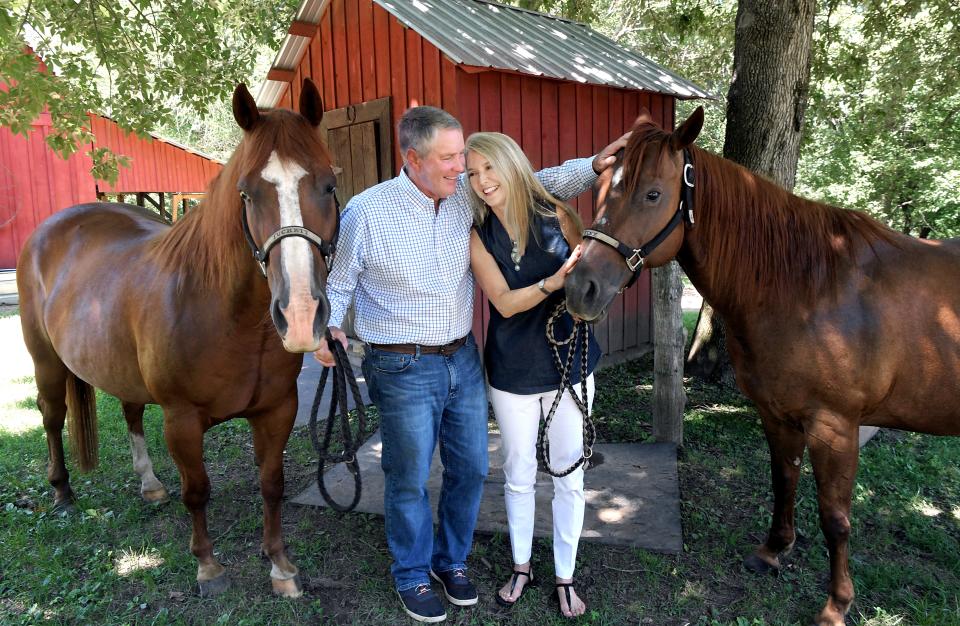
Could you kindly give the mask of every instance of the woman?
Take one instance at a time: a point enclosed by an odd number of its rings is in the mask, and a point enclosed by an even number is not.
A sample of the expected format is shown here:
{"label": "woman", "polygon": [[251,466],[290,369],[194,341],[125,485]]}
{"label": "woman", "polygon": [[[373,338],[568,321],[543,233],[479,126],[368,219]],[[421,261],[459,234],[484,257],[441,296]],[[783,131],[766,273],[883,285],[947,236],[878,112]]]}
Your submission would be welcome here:
{"label": "woman", "polygon": [[[536,443],[540,418],[551,407],[561,381],[545,334],[547,320],[563,297],[564,279],[579,259],[579,245],[571,252],[570,242],[578,245],[583,226],[576,212],[545,190],[519,146],[508,136],[498,133],[475,133],[466,142],[467,175],[473,192],[475,225],[471,235],[471,267],[491,306],[484,356],[491,402],[501,431],[505,478],[505,497],[514,566],[511,578],[498,593],[497,602],[511,607],[534,581],[530,563],[535,515]],[[584,614],[586,607],[573,588],[573,575],[584,512],[583,467],[562,478],[554,478],[553,518],[556,589],[561,614],[568,618]],[[551,424],[549,435],[552,469],[561,470],[576,462],[582,453],[583,431],[582,415],[568,390],[562,398]],[[593,371],[601,351],[590,335],[588,354],[587,404],[593,403]],[[566,312],[553,326],[557,337],[568,337],[574,322]],[[571,373],[573,385],[579,392],[581,354],[577,351]]]}

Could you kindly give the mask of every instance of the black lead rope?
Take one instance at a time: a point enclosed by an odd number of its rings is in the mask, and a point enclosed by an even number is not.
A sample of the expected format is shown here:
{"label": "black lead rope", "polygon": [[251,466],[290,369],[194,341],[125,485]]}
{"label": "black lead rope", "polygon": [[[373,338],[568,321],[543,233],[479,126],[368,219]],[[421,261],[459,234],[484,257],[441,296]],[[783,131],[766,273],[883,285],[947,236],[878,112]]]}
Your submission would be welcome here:
{"label": "black lead rope", "polygon": [[[323,368],[311,410],[309,425],[311,439],[318,456],[317,482],[320,493],[324,500],[331,508],[344,513],[353,510],[359,502],[361,495],[361,480],[357,450],[369,434],[365,432],[366,428],[366,415],[364,405],[356,379],[343,346],[332,338],[328,330],[326,334],[327,342],[334,356],[336,366]],[[347,468],[354,476],[355,493],[352,502],[346,506],[337,503],[327,491],[324,480],[324,470],[328,464],[345,463]],[[317,417],[322,395],[328,374],[333,371],[331,400],[322,443],[317,439]],[[348,382],[356,405],[358,420],[358,428],[355,438],[350,427],[346,389]],[[334,422],[339,410],[340,418],[340,431],[343,441],[343,453],[330,453],[330,447]]]}
{"label": "black lead rope", "polygon": [[[553,331],[554,324],[566,311],[564,302],[560,302],[546,324],[546,336],[552,352],[555,365],[561,377],[560,385],[548,414],[544,416],[541,402],[541,420],[537,443],[537,457],[539,462],[551,476],[560,478],[568,475],[582,465],[586,470],[593,453],[593,446],[596,440],[596,430],[587,403],[587,373],[589,354],[589,328],[585,322],[576,322],[570,336],[563,340],[558,340]],[[583,416],[583,450],[580,458],[569,467],[559,472],[554,471],[550,463],[549,440],[548,434],[551,423],[563,395],[567,389]],[[578,339],[581,347],[580,385],[581,393],[579,397],[570,381],[570,373]],[[564,345],[569,346],[565,362],[560,358],[559,348]]]}

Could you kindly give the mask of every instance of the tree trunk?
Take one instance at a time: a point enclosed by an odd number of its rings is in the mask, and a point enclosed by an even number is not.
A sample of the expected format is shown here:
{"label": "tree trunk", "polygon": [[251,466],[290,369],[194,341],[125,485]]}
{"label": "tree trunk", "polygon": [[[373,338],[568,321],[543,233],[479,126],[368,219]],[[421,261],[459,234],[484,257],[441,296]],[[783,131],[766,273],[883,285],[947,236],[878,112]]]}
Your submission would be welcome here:
{"label": "tree trunk", "polygon": [[[762,0],[740,0],[736,20],[734,60],[734,73],[729,92],[723,156],[732,160],[792,190],[794,185],[802,128],[808,95],[815,0],[785,0],[781,2]],[[726,347],[723,323],[705,302],[699,317],[694,341],[687,359],[688,374],[714,382],[734,379]]]}
{"label": "tree trunk", "polygon": [[654,379],[652,412],[653,432],[655,440],[673,442],[680,446],[683,440],[683,415],[686,399],[683,384],[683,348],[684,338],[681,307],[682,287],[679,266],[674,260],[666,265],[654,269],[652,275],[654,299]]}

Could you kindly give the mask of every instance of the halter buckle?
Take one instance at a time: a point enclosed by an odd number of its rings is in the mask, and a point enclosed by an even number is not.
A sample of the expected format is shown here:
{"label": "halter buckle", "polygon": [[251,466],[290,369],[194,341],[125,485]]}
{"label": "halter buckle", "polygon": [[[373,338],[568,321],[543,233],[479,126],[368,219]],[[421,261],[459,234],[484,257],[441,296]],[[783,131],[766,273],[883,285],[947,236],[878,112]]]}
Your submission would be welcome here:
{"label": "halter buckle", "polygon": [[641,269],[644,263],[644,258],[641,254],[641,249],[635,249],[632,256],[625,259],[626,264],[630,271],[635,273]]}
{"label": "halter buckle", "polygon": [[690,178],[688,178],[688,173],[692,178],[693,174],[693,165],[690,163],[685,163],[683,171],[683,181],[685,185],[691,188],[695,187],[694,181]]}

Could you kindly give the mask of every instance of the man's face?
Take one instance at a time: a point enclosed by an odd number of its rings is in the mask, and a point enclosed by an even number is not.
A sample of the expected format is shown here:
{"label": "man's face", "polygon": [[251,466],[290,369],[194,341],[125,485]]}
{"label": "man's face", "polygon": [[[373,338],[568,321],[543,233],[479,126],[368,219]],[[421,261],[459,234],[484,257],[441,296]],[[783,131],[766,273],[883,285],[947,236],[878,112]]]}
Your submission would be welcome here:
{"label": "man's face", "polygon": [[464,160],[464,139],[461,129],[443,129],[438,131],[426,154],[422,156],[418,155],[412,150],[408,151],[408,174],[417,187],[426,195],[436,201],[451,196],[455,191],[459,175],[465,171]]}

